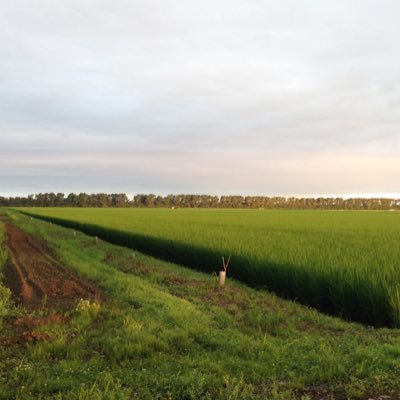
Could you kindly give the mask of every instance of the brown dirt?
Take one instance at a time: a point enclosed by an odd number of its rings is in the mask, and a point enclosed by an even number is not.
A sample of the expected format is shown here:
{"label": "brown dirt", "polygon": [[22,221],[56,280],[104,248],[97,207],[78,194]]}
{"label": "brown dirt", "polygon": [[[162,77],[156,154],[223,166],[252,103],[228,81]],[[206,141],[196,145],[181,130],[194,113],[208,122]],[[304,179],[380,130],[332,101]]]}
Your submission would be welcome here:
{"label": "brown dirt", "polygon": [[[309,396],[313,400],[346,400],[349,398],[343,388],[334,390],[330,389],[328,385],[321,384],[310,387],[306,389],[297,391],[297,395],[299,399],[303,396]],[[367,390],[365,394],[360,397],[356,397],[362,400],[392,400],[399,399],[399,393],[385,394],[387,395],[380,394],[373,390]]]}
{"label": "brown dirt", "polygon": [[146,276],[153,272],[154,268],[150,267],[139,260],[132,256],[121,258],[119,254],[115,254],[111,252],[106,252],[102,260],[112,265],[116,268],[125,273],[132,274],[138,276]]}
{"label": "brown dirt", "polygon": [[15,319],[11,321],[11,327],[18,329],[30,329],[34,327],[46,325],[60,325],[68,322],[69,318],[65,316],[54,314],[56,315],[51,315],[40,317],[27,316],[25,317]]}
{"label": "brown dirt", "polygon": [[204,286],[208,284],[209,283],[205,281],[200,279],[188,279],[179,275],[172,274],[168,274],[163,277],[163,283],[167,284],[168,285],[172,285],[187,288],[189,287]]}
{"label": "brown dirt", "polygon": [[60,315],[55,314],[41,317],[35,316],[27,316],[9,321],[13,334],[8,336],[0,336],[0,346],[21,346],[27,343],[35,343],[41,341],[47,341],[57,338],[54,334],[42,331],[40,332],[34,332],[34,328],[52,325],[60,325],[69,322],[70,318]]}
{"label": "brown dirt", "polygon": [[49,340],[53,337],[50,333],[42,332],[24,332],[24,333],[17,335],[8,336],[4,336],[0,337],[0,345],[8,346],[15,345],[23,345],[27,343],[33,343],[41,341]]}
{"label": "brown dirt", "polygon": [[221,287],[217,285],[212,288],[206,293],[202,297],[202,301],[209,302],[220,307],[225,308],[234,305],[240,309],[244,310],[248,307],[249,303],[248,299],[242,295],[241,291],[228,285]]}
{"label": "brown dirt", "polygon": [[3,220],[6,230],[10,259],[4,269],[5,284],[11,289],[16,300],[22,303],[26,308],[31,310],[43,308],[65,310],[73,307],[80,299],[99,300],[100,292],[91,284],[78,277],[55,259],[47,245],[29,235],[10,223]]}

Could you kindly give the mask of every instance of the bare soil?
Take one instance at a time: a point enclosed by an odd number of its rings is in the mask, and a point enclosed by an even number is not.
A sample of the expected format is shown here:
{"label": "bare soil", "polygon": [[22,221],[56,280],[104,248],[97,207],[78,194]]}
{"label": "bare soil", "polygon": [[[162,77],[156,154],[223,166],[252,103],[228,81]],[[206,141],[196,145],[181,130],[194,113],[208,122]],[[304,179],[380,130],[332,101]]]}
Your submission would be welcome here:
{"label": "bare soil", "polygon": [[17,334],[8,336],[4,336],[0,337],[0,345],[7,346],[17,345],[21,346],[27,343],[35,343],[41,341],[46,341],[52,339],[52,334],[45,332],[36,332],[26,331],[21,334]]}
{"label": "bare soil", "polygon": [[78,277],[54,258],[47,245],[4,220],[7,237],[7,245],[9,250],[10,258],[4,269],[5,283],[11,290],[16,300],[31,310],[43,308],[64,310],[69,309],[75,305],[79,299],[98,300],[101,293],[90,283]]}

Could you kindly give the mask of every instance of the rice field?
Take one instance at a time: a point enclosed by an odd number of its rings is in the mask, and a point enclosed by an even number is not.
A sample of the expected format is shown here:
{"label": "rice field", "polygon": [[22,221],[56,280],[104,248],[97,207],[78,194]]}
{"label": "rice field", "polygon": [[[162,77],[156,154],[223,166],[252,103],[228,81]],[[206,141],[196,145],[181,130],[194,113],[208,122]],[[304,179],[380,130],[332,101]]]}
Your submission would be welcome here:
{"label": "rice field", "polygon": [[24,212],[67,226],[72,227],[111,242],[128,246],[158,257],[209,272],[217,271],[222,267],[221,257],[232,256],[227,276],[236,278],[250,285],[271,290],[284,297],[296,300],[328,313],[375,326],[400,327],[400,213],[394,212],[354,211],[313,211],[190,209],[102,209],[54,208],[25,208]]}

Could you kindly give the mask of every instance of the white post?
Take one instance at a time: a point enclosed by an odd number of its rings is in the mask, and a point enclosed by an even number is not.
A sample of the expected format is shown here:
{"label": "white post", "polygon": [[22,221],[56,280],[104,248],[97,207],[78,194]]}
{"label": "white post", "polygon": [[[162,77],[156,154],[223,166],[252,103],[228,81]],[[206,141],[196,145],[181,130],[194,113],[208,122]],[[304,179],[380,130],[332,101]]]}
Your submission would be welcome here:
{"label": "white post", "polygon": [[219,284],[220,286],[224,286],[225,282],[226,275],[226,271],[219,271]]}

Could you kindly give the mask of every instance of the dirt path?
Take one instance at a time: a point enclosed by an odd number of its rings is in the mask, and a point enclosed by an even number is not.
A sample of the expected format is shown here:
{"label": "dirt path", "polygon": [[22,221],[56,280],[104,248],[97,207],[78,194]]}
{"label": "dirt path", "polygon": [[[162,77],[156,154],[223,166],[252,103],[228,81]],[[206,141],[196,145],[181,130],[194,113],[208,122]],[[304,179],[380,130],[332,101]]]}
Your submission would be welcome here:
{"label": "dirt path", "polygon": [[99,291],[91,284],[75,275],[53,257],[49,248],[43,243],[24,232],[0,216],[5,226],[7,237],[7,243],[10,255],[10,259],[4,269],[5,284],[11,289],[16,299],[29,309],[37,309],[43,307],[53,309],[68,309],[72,307],[81,299],[97,300],[101,297]]}

